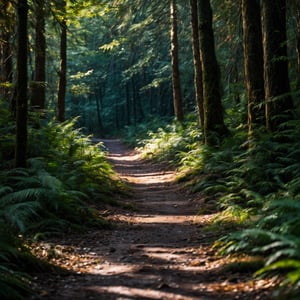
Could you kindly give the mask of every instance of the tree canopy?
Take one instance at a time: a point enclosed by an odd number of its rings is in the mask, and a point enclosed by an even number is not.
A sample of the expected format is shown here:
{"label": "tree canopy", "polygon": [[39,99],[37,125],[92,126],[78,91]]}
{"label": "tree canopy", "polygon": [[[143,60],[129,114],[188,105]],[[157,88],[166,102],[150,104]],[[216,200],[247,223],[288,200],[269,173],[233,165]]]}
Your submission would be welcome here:
{"label": "tree canopy", "polygon": [[[143,153],[152,159],[165,160],[177,167],[192,192],[198,192],[208,201],[215,200],[221,216],[244,216],[242,233],[224,238],[221,243],[223,253],[247,251],[253,247],[261,254],[271,253],[259,275],[282,269],[286,271],[288,283],[296,287],[300,281],[299,254],[299,213],[299,138],[300,26],[300,1],[272,0],[227,0],[154,1],[130,0],[79,0],[21,0],[15,1],[3,0],[0,5],[0,179],[0,224],[9,223],[8,229],[0,229],[0,234],[12,237],[14,250],[24,243],[23,236],[52,234],[60,226],[66,230],[80,225],[76,219],[82,219],[87,225],[108,226],[104,219],[99,223],[89,198],[96,199],[103,205],[107,196],[111,201],[117,193],[122,193],[127,189],[116,177],[105,157],[106,153],[103,144],[94,145],[93,138],[121,138],[141,148]],[[6,263],[15,255],[9,251],[2,254],[0,246],[0,275],[11,268]],[[31,221],[38,216],[36,223]]]}

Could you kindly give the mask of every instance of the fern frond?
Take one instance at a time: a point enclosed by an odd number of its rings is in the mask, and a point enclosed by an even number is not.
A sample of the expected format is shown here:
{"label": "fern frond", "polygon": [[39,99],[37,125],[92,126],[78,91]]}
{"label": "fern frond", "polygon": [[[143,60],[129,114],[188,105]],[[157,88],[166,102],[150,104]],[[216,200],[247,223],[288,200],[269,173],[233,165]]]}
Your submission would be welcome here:
{"label": "fern frond", "polygon": [[48,190],[44,188],[28,188],[16,191],[15,191],[5,195],[0,198],[0,207],[3,208],[8,205],[11,204],[18,202],[22,202],[40,199],[42,195],[49,195],[49,190]]}
{"label": "fern frond", "polygon": [[285,284],[290,283],[294,285],[300,281],[300,260],[292,259],[282,259],[284,260],[277,261],[268,265],[267,265],[259,270],[255,273],[255,276],[260,276],[267,275],[274,272],[278,273],[282,271],[286,271],[287,273],[287,280],[283,283]]}
{"label": "fern frond", "polygon": [[36,217],[38,216],[38,211],[41,207],[40,203],[35,201],[27,201],[29,202],[22,203],[18,203],[7,206],[4,210],[4,215],[7,220],[13,225],[19,228],[20,232],[24,233],[25,232],[27,228],[27,224]]}
{"label": "fern frond", "polygon": [[30,287],[29,278],[23,273],[19,273],[11,270],[5,267],[0,265],[0,297],[1,299],[12,300],[23,300],[27,295],[27,297],[33,293]]}
{"label": "fern frond", "polygon": [[0,186],[0,200],[2,196],[10,193],[14,191],[13,190],[11,187],[7,186]]}

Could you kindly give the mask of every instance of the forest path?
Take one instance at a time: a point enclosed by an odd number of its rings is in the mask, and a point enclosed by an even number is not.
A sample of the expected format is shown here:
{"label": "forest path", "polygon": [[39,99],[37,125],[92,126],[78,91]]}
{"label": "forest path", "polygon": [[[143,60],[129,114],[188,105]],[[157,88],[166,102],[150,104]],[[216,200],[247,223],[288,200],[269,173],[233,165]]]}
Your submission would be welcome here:
{"label": "forest path", "polygon": [[239,273],[224,270],[223,266],[227,263],[226,258],[218,257],[212,249],[211,240],[217,233],[205,230],[205,226],[214,215],[196,215],[196,205],[198,201],[195,197],[187,194],[174,181],[176,175],[174,171],[168,170],[163,166],[151,163],[140,159],[138,154],[129,150],[117,140],[104,140],[105,145],[109,148],[109,159],[122,180],[127,181],[133,191],[133,196],[125,200],[132,209],[111,208],[105,212],[107,218],[112,220],[117,226],[112,230],[94,230],[82,235],[75,235],[59,241],[53,240],[54,250],[59,253],[54,255],[53,262],[72,271],[71,275],[48,275],[38,278],[41,299],[62,300],[104,299],[109,300],[143,300],[160,299],[165,300],[260,299],[268,299],[268,289],[272,286],[271,282],[260,280],[255,281],[251,279],[251,272]]}

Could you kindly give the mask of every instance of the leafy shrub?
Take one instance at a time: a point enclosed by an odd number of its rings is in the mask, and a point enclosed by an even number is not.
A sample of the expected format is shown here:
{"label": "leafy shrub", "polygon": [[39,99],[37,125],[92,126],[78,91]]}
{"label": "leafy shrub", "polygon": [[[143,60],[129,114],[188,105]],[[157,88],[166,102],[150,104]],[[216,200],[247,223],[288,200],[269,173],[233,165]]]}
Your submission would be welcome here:
{"label": "leafy shrub", "polygon": [[298,138],[300,134],[300,129],[296,121],[288,121],[274,134],[263,132],[252,141],[248,141],[247,132],[242,128],[232,129],[232,136],[227,138],[218,150],[201,145],[201,134],[195,123],[173,124],[148,133],[148,138],[143,140],[141,150],[144,155],[160,160],[166,160],[176,165],[184,173],[180,180],[187,180],[188,184],[193,192],[199,192],[208,200],[217,201],[221,212],[214,222],[228,224],[233,221],[245,228],[241,231],[230,234],[220,240],[221,252],[225,253],[240,252],[245,252],[256,255],[260,254],[266,257],[266,265],[255,274],[259,275],[274,274],[285,274],[284,286],[292,286],[289,291],[296,292],[300,286],[300,150],[300,142]]}
{"label": "leafy shrub", "polygon": [[143,157],[150,158],[154,160],[167,162],[176,166],[185,165],[188,167],[191,162],[192,165],[192,155],[190,155],[190,159],[188,159],[186,154],[190,151],[194,154],[200,152],[197,152],[200,145],[202,136],[201,131],[198,127],[197,122],[192,120],[182,124],[175,122],[162,127],[158,127],[155,131],[150,129],[147,133],[147,137],[139,141],[140,149]]}
{"label": "leafy shrub", "polygon": [[19,250],[23,248],[20,240],[14,236],[5,223],[2,218],[0,221],[0,295],[1,299],[13,300],[16,299],[24,299],[25,296],[29,296],[31,293],[29,286],[29,277],[23,272],[19,271],[20,267],[17,262],[22,260],[22,251]]}
{"label": "leafy shrub", "polygon": [[[23,299],[30,294],[29,279],[24,272],[29,271],[22,267],[30,259],[30,254],[23,244],[22,236],[34,236],[38,238],[44,238],[49,235],[58,234],[74,229],[78,230],[88,226],[106,227],[111,225],[97,215],[94,206],[102,205],[106,202],[113,202],[113,196],[117,191],[122,192],[125,188],[118,179],[106,159],[106,153],[102,144],[94,145],[89,137],[83,135],[79,129],[75,129],[76,119],[59,124],[53,121],[42,120],[32,120],[34,126],[29,126],[29,154],[28,165],[27,169],[13,168],[14,139],[14,122],[5,105],[0,102],[0,110],[4,113],[0,114],[0,183],[0,299]],[[35,262],[33,270],[39,264]]]}
{"label": "leafy shrub", "polygon": [[[282,283],[283,289],[281,292],[284,297],[292,298],[295,293],[299,293],[300,283],[300,203],[299,183],[300,181],[299,154],[299,150],[300,143],[296,137],[299,135],[299,129],[293,120],[284,124],[283,130],[278,132],[271,138],[263,142],[267,145],[265,153],[258,153],[261,157],[255,157],[256,163],[262,170],[258,171],[265,176],[261,184],[251,181],[252,189],[256,188],[263,200],[263,210],[260,211],[259,217],[256,223],[252,223],[251,228],[230,235],[223,239],[224,244],[222,250],[227,253],[244,251],[255,254],[259,253],[266,256],[266,261],[265,266],[256,272],[256,276],[280,274],[285,278]],[[267,187],[261,188],[262,183]],[[263,168],[258,164],[262,164]]]}

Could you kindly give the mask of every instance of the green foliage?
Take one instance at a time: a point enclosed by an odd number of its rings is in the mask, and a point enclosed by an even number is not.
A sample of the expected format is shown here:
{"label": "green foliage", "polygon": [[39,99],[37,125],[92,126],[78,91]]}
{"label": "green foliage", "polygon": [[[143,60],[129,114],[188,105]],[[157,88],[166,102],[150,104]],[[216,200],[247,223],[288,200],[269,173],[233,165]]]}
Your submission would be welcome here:
{"label": "green foliage", "polygon": [[0,160],[2,163],[6,161],[10,161],[14,155],[14,149],[15,135],[14,137],[15,124],[12,118],[8,108],[8,103],[0,99]]}
{"label": "green foliage", "polygon": [[[1,142],[0,147],[0,162],[1,168],[0,177],[0,299],[23,299],[30,294],[29,286],[30,280],[22,271],[28,271],[25,267],[28,260],[32,260],[23,244],[22,237],[46,238],[50,235],[67,233],[71,230],[82,230],[88,226],[101,227],[110,227],[109,223],[100,217],[94,207],[99,207],[107,202],[114,203],[113,196],[117,191],[121,193],[125,190],[106,159],[105,147],[101,143],[93,144],[90,137],[84,136],[79,129],[75,129],[76,119],[59,124],[53,121],[49,122],[44,119],[39,120],[32,115],[30,120],[29,133],[28,165],[27,169],[13,168],[13,160],[14,146],[13,134],[14,126],[6,126],[14,123],[7,109],[3,104],[3,113],[0,117]],[[39,263],[35,262],[33,269],[37,267]]]}
{"label": "green foliage", "polygon": [[24,299],[25,296],[29,296],[31,293],[29,286],[29,277],[25,273],[18,271],[20,268],[19,262],[25,263],[25,261],[21,250],[23,247],[19,238],[14,237],[7,225],[1,217],[0,220],[0,295],[1,299]]}
{"label": "green foliage", "polygon": [[279,131],[272,135],[263,132],[252,141],[248,141],[247,133],[241,127],[237,127],[218,149],[214,149],[201,145],[201,134],[195,123],[191,122],[182,125],[174,123],[148,132],[148,138],[143,140],[141,150],[144,155],[159,160],[165,160],[177,166],[182,173],[181,181],[186,180],[192,191],[200,193],[208,201],[217,202],[220,212],[214,221],[216,228],[223,228],[230,232],[238,229],[242,231],[232,233],[220,239],[220,252],[226,254],[236,252],[248,253],[252,255],[263,255],[266,259],[265,264],[256,274],[258,275],[277,274],[286,275],[283,286],[293,285],[293,292],[299,288],[300,282],[300,270],[299,266],[300,256],[300,191],[299,187],[300,179],[300,169],[299,160],[300,156],[299,127],[295,121],[287,121]]}
{"label": "green foliage", "polygon": [[[39,129],[31,128],[30,137],[30,156],[37,157],[29,160],[29,170],[21,170],[24,174],[18,178],[13,177],[7,183],[17,181],[17,187],[25,186],[20,192],[25,197],[27,193],[32,193],[36,198],[35,206],[39,208],[35,211],[42,220],[46,221],[45,226],[39,221],[36,226],[46,229],[48,227],[59,232],[59,227],[67,228],[73,224],[81,224],[94,222],[95,218],[99,220],[99,225],[107,226],[105,222],[96,217],[95,213],[87,203],[99,205],[104,202],[113,202],[112,197],[115,191],[122,188],[121,183],[117,180],[111,167],[105,157],[104,146],[101,144],[94,145],[89,137],[82,135],[80,130],[73,128],[76,120],[59,123],[52,122],[42,125]],[[35,224],[31,222],[31,226],[26,228],[34,231]],[[14,197],[16,192],[12,192],[8,197]],[[40,218],[35,217],[37,221]],[[57,226],[54,225],[57,220]]]}
{"label": "green foliage", "polygon": [[[262,210],[256,212],[257,215],[255,223],[251,223],[250,228],[236,233],[231,234],[222,240],[223,244],[221,250],[227,253],[236,252],[248,252],[254,254],[258,253],[266,256],[265,266],[255,273],[257,276],[264,275],[274,275],[278,274],[285,275],[285,279],[282,283],[285,288],[283,291],[286,296],[287,290],[293,293],[299,290],[300,278],[299,274],[300,248],[300,207],[299,180],[300,176],[299,161],[299,140],[296,138],[299,134],[299,129],[294,121],[289,121],[282,125],[282,129],[271,137],[267,136],[255,143],[249,151],[249,157],[257,168],[248,168],[248,171],[255,176],[255,180],[249,178],[243,185],[248,184],[249,194],[251,202],[246,204],[245,208],[249,208],[254,203],[261,203]],[[249,164],[244,162],[240,167],[249,166]]]}
{"label": "green foliage", "polygon": [[12,300],[21,300],[26,298],[24,297],[27,297],[32,294],[32,292],[28,286],[29,286],[29,280],[24,276],[27,276],[23,273],[17,272],[5,267],[0,264],[0,295],[1,299]]}
{"label": "green foliage", "polygon": [[124,142],[129,145],[133,147],[137,146],[142,147],[144,144],[145,139],[150,137],[149,136],[150,132],[154,131],[154,132],[158,130],[159,128],[163,128],[167,126],[170,122],[170,118],[161,118],[151,117],[144,122],[143,122],[136,125],[127,126],[121,131],[121,135]]}
{"label": "green foliage", "polygon": [[[199,150],[199,146],[201,145],[201,132],[197,125],[196,121],[188,121],[183,124],[174,122],[163,127],[155,128],[155,130],[147,130],[147,137],[139,141],[140,149],[144,157],[153,159],[159,161],[163,161],[168,162],[174,165],[181,165],[183,169],[187,169],[191,166],[201,165],[201,157],[204,156],[205,150]],[[190,151],[190,155],[186,154]]]}
{"label": "green foliage", "polygon": [[[90,137],[81,134],[80,129],[74,129],[75,120],[69,121],[59,124],[52,122],[38,130],[33,129],[30,144],[32,145],[31,150],[32,156],[41,157],[45,157],[47,160],[45,170],[59,180],[58,185],[62,185],[68,190],[79,191],[86,195],[87,199],[92,202],[105,201],[110,201],[114,191],[122,188],[121,184],[117,179],[113,180],[115,175],[109,163],[107,162],[103,144],[93,144]],[[43,164],[43,161],[35,161],[34,163]]]}

